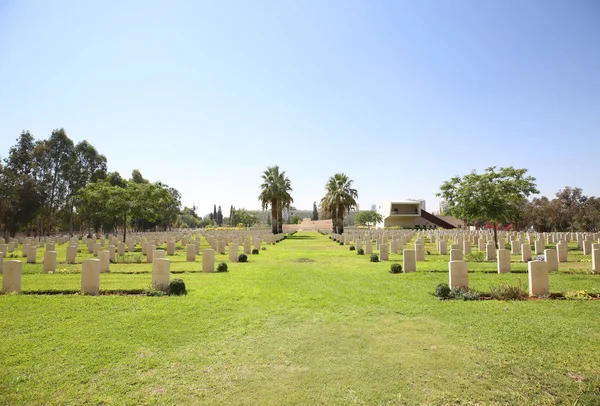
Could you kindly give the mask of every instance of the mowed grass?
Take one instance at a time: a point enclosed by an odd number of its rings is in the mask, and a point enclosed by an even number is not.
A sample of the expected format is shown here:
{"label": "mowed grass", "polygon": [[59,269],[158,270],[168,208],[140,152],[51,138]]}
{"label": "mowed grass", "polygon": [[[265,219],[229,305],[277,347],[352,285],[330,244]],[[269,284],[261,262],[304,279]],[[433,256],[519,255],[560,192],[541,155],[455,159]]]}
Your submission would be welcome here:
{"label": "mowed grass", "polygon": [[[0,295],[0,404],[436,404],[600,404],[600,301],[581,300],[495,301],[440,301],[431,295],[438,283],[448,282],[447,256],[427,255],[427,261],[418,264],[418,273],[393,275],[388,272],[390,262],[370,263],[368,255],[361,256],[317,233],[299,233],[250,257],[248,263],[229,264],[230,273],[200,274],[201,258],[187,264],[182,250],[173,258],[172,271],[185,281],[190,294],[181,297],[46,295]],[[588,258],[570,251],[570,263],[561,264],[561,272],[550,276],[551,292],[600,289],[600,275],[590,275]],[[23,291],[79,289],[81,266],[58,265],[65,272],[45,275],[40,264],[24,266]],[[526,265],[517,263],[514,255],[513,274],[495,275],[495,263],[470,263],[469,286],[482,292],[499,283],[520,284],[527,289]],[[150,285],[151,264],[111,264],[111,273],[101,275],[101,289],[141,289]],[[390,255],[391,261],[401,261],[402,255]],[[227,255],[216,255],[216,261],[226,261]],[[434,253],[433,243],[425,248]]]}

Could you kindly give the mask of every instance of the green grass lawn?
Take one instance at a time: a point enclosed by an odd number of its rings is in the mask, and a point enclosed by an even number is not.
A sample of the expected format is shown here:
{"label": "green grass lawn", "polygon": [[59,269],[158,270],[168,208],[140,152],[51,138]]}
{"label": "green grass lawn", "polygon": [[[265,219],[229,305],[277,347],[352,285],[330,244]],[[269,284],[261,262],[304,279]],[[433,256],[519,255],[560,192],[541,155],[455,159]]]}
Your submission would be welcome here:
{"label": "green grass lawn", "polygon": [[[299,233],[250,257],[248,263],[229,263],[229,273],[201,273],[201,255],[195,263],[186,263],[182,246],[172,258],[171,270],[185,281],[190,294],[180,297],[49,295],[0,295],[0,404],[274,404],[469,404],[600,405],[600,301],[584,300],[475,301],[440,301],[431,295],[437,284],[448,282],[447,262],[450,256],[428,255],[425,262],[418,262],[418,273],[390,275],[390,262],[401,261],[402,256],[391,254],[389,262],[371,263],[368,255],[361,256],[317,233]],[[600,275],[591,275],[589,258],[571,250],[569,263],[560,264],[560,273],[550,275],[551,292],[600,289]],[[56,274],[43,274],[42,264],[24,265],[23,291],[80,289],[80,265],[59,264]],[[469,263],[470,287],[483,291],[502,283],[527,285],[526,264],[518,263],[520,256],[512,256],[514,273],[498,275],[494,263]],[[111,273],[101,275],[101,289],[143,289],[150,285],[151,264],[111,263]],[[64,261],[65,245],[57,247],[59,263]],[[227,261],[227,255],[215,255],[216,261]],[[435,254],[434,243],[425,248]],[[39,262],[43,256],[42,249],[38,249]]]}

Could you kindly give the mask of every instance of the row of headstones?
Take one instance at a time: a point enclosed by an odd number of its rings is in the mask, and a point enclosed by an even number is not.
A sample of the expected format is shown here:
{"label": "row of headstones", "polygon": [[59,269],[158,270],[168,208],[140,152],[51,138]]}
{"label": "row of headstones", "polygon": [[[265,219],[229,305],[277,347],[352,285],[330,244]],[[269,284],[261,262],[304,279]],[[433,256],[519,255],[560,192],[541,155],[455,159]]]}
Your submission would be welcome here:
{"label": "row of headstones", "polygon": [[[486,246],[486,260],[497,260],[497,265],[498,273],[506,273],[511,271],[510,251],[505,249],[496,249],[494,243],[488,243]],[[561,241],[557,246],[557,250],[553,249],[545,249],[539,253],[536,249],[536,255],[544,253],[544,262],[548,264],[549,271],[558,271],[558,263],[567,261],[567,244]],[[411,272],[416,271],[416,262],[425,260],[424,241],[417,239],[414,244],[414,250],[403,250],[404,272]],[[463,261],[463,251],[466,255],[471,252],[471,248],[470,241],[464,241],[462,251],[460,245],[456,244],[451,245],[450,254],[450,261]],[[401,250],[394,239],[388,244],[379,244],[379,259],[383,261],[389,260],[389,252],[396,254]],[[600,244],[592,244],[592,272],[596,273],[600,273]],[[521,248],[522,262],[530,262],[532,259],[531,246],[528,244],[522,244]],[[438,240],[438,249],[440,254],[447,255],[446,241],[442,240]],[[373,245],[371,240],[365,243],[365,254],[373,254]],[[356,240],[356,249],[361,249],[363,242],[360,240]],[[340,238],[340,235],[334,234],[332,239]]]}
{"label": "row of headstones", "polygon": [[[105,240],[102,238],[99,243],[94,239],[85,239],[84,241],[88,248],[88,252],[95,256],[102,257],[108,253],[109,261],[115,260],[115,249],[117,250],[116,254],[122,256],[127,252],[133,252],[135,249],[136,242],[141,242],[142,254],[147,256],[147,262],[152,263],[156,251],[159,258],[164,257],[164,252],[155,248],[159,240],[155,238],[153,240],[154,244],[144,241],[140,238],[132,239],[127,240],[127,244],[110,239],[110,244],[103,250]],[[267,234],[263,235],[246,236],[244,242],[244,252],[250,254],[251,251],[250,240],[254,241],[255,248],[260,249],[261,245],[261,240],[265,240],[267,243],[280,241],[285,236],[282,234]],[[45,272],[53,272],[56,267],[56,254],[54,242],[47,242],[44,258]],[[24,241],[22,255],[27,258],[27,263],[36,263],[37,250],[38,246]],[[200,235],[198,232],[195,243],[191,244],[187,244],[184,237],[181,242],[186,242],[188,261],[195,261],[195,254],[199,254],[200,244]],[[72,263],[76,262],[78,239],[72,239],[66,253],[66,263]],[[214,250],[225,255],[225,247],[228,243],[226,240],[213,238],[207,235],[209,242]],[[167,244],[167,255],[171,256],[175,254],[176,242],[170,240]],[[8,244],[0,245],[0,256],[4,253],[14,251],[14,246],[8,246],[13,243]],[[194,259],[190,260],[192,248],[195,249]],[[233,254],[230,252],[230,259],[233,259]],[[234,259],[237,261],[237,252]]]}
{"label": "row of headstones", "polygon": [[[591,252],[590,245],[597,241],[600,243],[600,233],[534,233],[512,232],[505,232],[499,231],[497,236],[499,242],[502,247],[506,244],[506,237],[510,243],[515,240],[520,240],[518,247],[527,240],[530,244],[534,245],[536,240],[541,240],[543,245],[555,243],[562,240],[568,243],[571,240],[577,240],[578,244],[578,249]],[[481,230],[477,231],[451,230],[436,230],[427,232],[419,232],[419,238],[426,237],[432,242],[442,239],[446,240],[450,239],[457,243],[462,244],[462,240],[468,240],[473,244],[484,245],[495,239],[491,230],[485,231]],[[367,231],[365,230],[347,230],[343,234],[366,236],[372,239],[376,239],[382,236],[388,236],[408,231],[388,230]]]}
{"label": "row of headstones", "polygon": [[[508,236],[512,254],[519,254],[521,246],[527,242],[535,247],[536,255],[541,254],[547,244],[562,243],[567,244],[571,239],[569,235],[560,233],[544,235],[545,234],[533,234],[525,235],[517,233]],[[592,245],[596,240],[600,244],[600,239],[597,234],[591,233],[590,234],[574,233],[572,239],[578,241],[578,249],[582,250],[585,255],[591,255]],[[492,235],[485,235],[478,238],[475,234],[466,239],[464,235],[453,236],[446,233],[444,240],[451,238],[456,243],[462,243],[463,239],[472,243],[477,243],[479,250],[483,251],[487,245],[494,242]],[[498,235],[498,245],[503,248],[507,242],[504,235]]]}
{"label": "row of headstones", "polygon": [[[106,256],[102,255],[99,259],[87,259],[82,262],[82,268],[81,291],[86,294],[99,294],[100,288],[100,274],[109,271],[109,264],[106,260]],[[0,274],[3,274],[2,283],[2,293],[20,293],[22,282],[22,261],[11,260],[9,261],[0,261]],[[170,260],[165,258],[155,258],[152,263],[152,286],[157,289],[165,290],[169,286],[170,280]],[[214,263],[215,261],[214,250],[210,249],[203,249],[202,272],[214,272]]]}
{"label": "row of headstones", "polygon": [[[528,262],[532,260],[532,254],[531,245],[523,242],[519,245],[520,240],[515,240],[511,242],[511,248],[510,253],[514,255],[518,254],[522,254],[522,262]],[[485,251],[487,261],[496,259],[497,253],[499,250],[508,251],[503,248],[497,249],[493,241],[488,242],[484,245],[480,242],[478,248],[479,251]],[[463,241],[462,244],[454,244],[450,245],[450,251],[454,250],[458,250],[465,254],[471,254],[472,250],[471,241]],[[558,258],[558,262],[567,262],[568,251],[568,247],[566,243],[561,241],[557,244]],[[440,255],[448,255],[448,248],[445,240],[438,240],[437,245],[437,249]],[[542,240],[535,240],[535,255],[542,255],[545,251],[545,246]],[[499,243],[500,248],[504,246]]]}
{"label": "row of headstones", "polygon": [[[511,254],[522,254],[522,262],[528,262],[533,259],[531,246],[523,241],[514,239],[511,243]],[[478,249],[486,252],[486,261],[495,260],[497,256],[496,244],[492,241],[489,241],[479,238],[478,243]],[[462,253],[469,254],[472,252],[471,240],[464,240],[460,237],[455,237],[456,244],[451,245],[451,250],[458,250]],[[568,256],[568,244],[564,241],[559,241],[556,247],[556,251],[552,250],[556,255],[558,262],[567,262]],[[393,253],[397,253],[402,250],[404,244],[413,237],[410,233],[403,237],[399,237],[399,241],[395,239],[390,242],[389,251]],[[414,244],[414,248],[416,252],[417,261],[425,261],[425,242],[420,234]],[[345,235],[333,234],[332,237],[334,241],[342,241],[349,244],[353,237],[357,249],[362,248],[362,241],[355,236]],[[447,241],[444,239],[438,239],[436,244],[438,251],[442,255],[448,255]],[[543,240],[534,240],[534,245],[535,255],[541,255],[545,253],[545,244]],[[597,244],[591,244],[589,239],[584,241],[584,255],[591,255],[594,249]],[[365,254],[372,254],[372,245],[370,239],[365,244]],[[380,247],[386,243],[387,238],[384,235],[381,239]],[[508,255],[502,251],[501,256]],[[454,256],[459,255],[459,252],[455,252]],[[503,247],[501,241],[498,246]],[[596,268],[592,266],[594,272]]]}
{"label": "row of headstones", "polygon": [[[550,293],[549,286],[549,274],[550,268],[548,263],[543,261],[528,261],[528,274],[529,296],[536,296],[547,295]],[[451,260],[449,263],[449,286],[455,288],[468,288],[468,262],[461,260]]]}

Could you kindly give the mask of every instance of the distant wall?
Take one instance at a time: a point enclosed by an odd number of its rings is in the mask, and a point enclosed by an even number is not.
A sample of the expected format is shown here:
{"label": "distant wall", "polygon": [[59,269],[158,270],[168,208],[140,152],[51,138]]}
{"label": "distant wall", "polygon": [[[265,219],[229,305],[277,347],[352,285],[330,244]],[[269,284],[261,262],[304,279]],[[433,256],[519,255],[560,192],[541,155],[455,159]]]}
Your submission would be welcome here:
{"label": "distant wall", "polygon": [[331,230],[332,226],[332,219],[324,220],[319,220],[313,221],[309,218],[304,218],[300,224],[283,224],[283,232],[294,231],[316,231],[320,229]]}
{"label": "distant wall", "polygon": [[417,226],[422,227],[436,227],[434,224],[428,221],[421,217],[405,216],[400,216],[396,217],[390,217],[384,220],[384,223],[378,224],[378,228],[385,227],[398,227],[413,228]]}

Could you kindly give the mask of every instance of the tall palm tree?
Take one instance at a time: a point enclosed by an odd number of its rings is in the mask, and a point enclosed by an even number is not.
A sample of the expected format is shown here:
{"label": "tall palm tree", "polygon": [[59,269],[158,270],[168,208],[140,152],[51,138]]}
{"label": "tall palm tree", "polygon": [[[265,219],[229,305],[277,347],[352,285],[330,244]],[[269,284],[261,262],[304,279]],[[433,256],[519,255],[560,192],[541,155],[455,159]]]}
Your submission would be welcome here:
{"label": "tall palm tree", "polygon": [[343,220],[345,213],[356,207],[357,203],[358,194],[356,189],[352,188],[353,180],[349,179],[347,175],[343,173],[338,173],[329,178],[325,188],[327,193],[321,202],[326,211],[332,214],[333,229],[339,234],[343,234]]}
{"label": "tall palm tree", "polygon": [[261,185],[261,192],[258,199],[261,201],[263,210],[270,206],[271,208],[271,223],[273,235],[279,232],[282,232],[282,225],[283,221],[282,212],[284,207],[289,207],[293,201],[292,196],[288,193],[292,191],[290,181],[285,175],[285,171],[280,172],[278,166],[267,167],[262,176],[263,182]]}
{"label": "tall palm tree", "polygon": [[289,209],[293,203],[293,199],[290,194],[291,190],[292,192],[290,179],[285,176],[285,171],[281,172],[278,184],[279,195],[278,202],[278,233],[283,233],[283,208]]}

